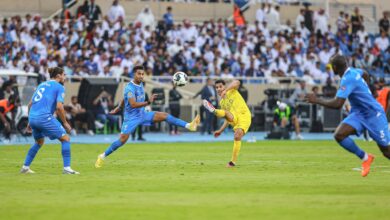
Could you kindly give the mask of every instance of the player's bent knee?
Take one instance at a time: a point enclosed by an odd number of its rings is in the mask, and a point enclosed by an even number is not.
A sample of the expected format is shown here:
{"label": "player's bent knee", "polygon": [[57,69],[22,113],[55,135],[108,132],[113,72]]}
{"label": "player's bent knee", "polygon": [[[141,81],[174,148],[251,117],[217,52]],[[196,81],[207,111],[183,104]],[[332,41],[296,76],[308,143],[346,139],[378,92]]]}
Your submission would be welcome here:
{"label": "player's bent knee", "polygon": [[119,141],[123,144],[125,144],[127,141],[129,137],[129,135],[125,135],[123,133],[120,137]]}
{"label": "player's bent knee", "polygon": [[44,141],[43,137],[42,139],[36,140],[36,143],[41,146],[43,146],[44,142]]}
{"label": "player's bent knee", "polygon": [[234,140],[237,141],[241,141],[244,134],[244,132],[240,129],[236,131],[234,135]]}
{"label": "player's bent knee", "polygon": [[70,139],[69,135],[65,135],[60,138],[58,139],[62,142],[65,141],[69,142],[70,140]]}
{"label": "player's bent knee", "polygon": [[347,137],[345,134],[340,132],[336,132],[335,134],[334,132],[334,138],[337,142],[341,142],[343,140]]}

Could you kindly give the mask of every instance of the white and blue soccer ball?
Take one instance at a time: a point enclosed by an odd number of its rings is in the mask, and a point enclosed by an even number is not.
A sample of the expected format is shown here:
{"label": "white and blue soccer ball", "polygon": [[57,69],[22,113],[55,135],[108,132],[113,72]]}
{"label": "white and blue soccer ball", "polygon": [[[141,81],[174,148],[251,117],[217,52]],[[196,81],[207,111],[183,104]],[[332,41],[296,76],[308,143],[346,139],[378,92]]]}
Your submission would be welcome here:
{"label": "white and blue soccer ball", "polygon": [[175,85],[179,87],[185,86],[188,83],[189,79],[186,73],[182,72],[176,72],[173,76],[173,80],[172,78],[174,85]]}

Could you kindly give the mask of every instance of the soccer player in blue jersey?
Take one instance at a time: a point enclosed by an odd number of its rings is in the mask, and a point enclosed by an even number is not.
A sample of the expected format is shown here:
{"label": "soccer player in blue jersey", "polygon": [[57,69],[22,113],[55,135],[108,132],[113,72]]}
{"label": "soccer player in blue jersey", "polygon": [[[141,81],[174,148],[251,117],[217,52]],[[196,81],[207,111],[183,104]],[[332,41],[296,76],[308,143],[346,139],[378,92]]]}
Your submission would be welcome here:
{"label": "soccer player in blue jersey", "polygon": [[[66,132],[70,132],[71,128],[66,119],[65,112],[63,105],[65,94],[65,90],[63,86],[66,77],[62,68],[57,67],[53,68],[49,68],[49,72],[51,80],[41,83],[37,88],[33,95],[28,107],[29,107],[29,122],[28,129],[33,135],[35,142],[31,147],[27,154],[24,164],[20,172],[23,173],[35,173],[30,168],[30,166],[40,148],[44,145],[44,137],[48,137],[52,140],[57,139],[61,142],[62,146],[63,167],[63,174],[79,174],[79,172],[72,170],[70,166],[71,164],[71,160],[70,139]],[[55,111],[57,115],[63,123],[64,128],[60,123],[53,115]]]}
{"label": "soccer player in blue jersey", "polygon": [[358,147],[355,143],[349,136],[352,135],[359,135],[366,129],[371,137],[374,139],[384,156],[390,159],[390,153],[389,148],[390,136],[388,130],[388,124],[385,112],[379,103],[374,99],[368,86],[369,80],[369,75],[361,69],[352,68],[348,66],[346,58],[340,55],[335,55],[331,60],[331,64],[334,72],[341,77],[340,85],[335,98],[330,100],[321,99],[312,94],[306,95],[306,100],[310,103],[322,105],[329,108],[339,109],[343,106],[346,99],[348,98],[351,106],[350,114],[341,123],[336,130],[334,136],[335,140],[344,148],[348,151],[354,154],[362,160],[362,166],[361,175],[364,177],[368,175],[370,171],[370,166],[374,159],[373,155],[367,153]]}
{"label": "soccer player in blue jersey", "polygon": [[198,114],[191,123],[188,123],[171,115],[164,112],[145,112],[144,107],[151,104],[157,96],[155,94],[150,97],[149,101],[145,102],[145,94],[143,85],[144,73],[144,68],[141,66],[135,66],[133,70],[134,78],[125,88],[124,93],[124,99],[122,100],[120,105],[110,112],[112,114],[117,114],[124,106],[124,121],[122,125],[121,132],[119,140],[113,142],[109,148],[103,153],[99,155],[95,164],[95,168],[100,168],[103,164],[105,158],[127,142],[130,134],[140,125],[150,125],[156,122],[166,121],[167,123],[188,129],[190,131],[195,131],[200,123],[200,118]]}

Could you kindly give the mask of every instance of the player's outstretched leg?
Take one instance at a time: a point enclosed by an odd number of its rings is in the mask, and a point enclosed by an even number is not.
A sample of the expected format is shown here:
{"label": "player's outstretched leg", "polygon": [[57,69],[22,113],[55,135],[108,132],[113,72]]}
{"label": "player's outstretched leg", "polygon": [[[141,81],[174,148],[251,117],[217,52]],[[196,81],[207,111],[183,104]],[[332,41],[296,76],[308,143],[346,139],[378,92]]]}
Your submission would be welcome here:
{"label": "player's outstretched leg", "polygon": [[242,138],[243,137],[245,133],[244,132],[241,128],[239,128],[235,130],[234,135],[234,143],[232,155],[231,161],[227,164],[227,167],[234,167],[236,164],[240,150],[241,146],[241,142]]}
{"label": "player's outstretched leg", "polygon": [[165,121],[169,124],[188,129],[190,131],[196,131],[200,123],[200,116],[198,115],[194,118],[192,122],[189,123],[173,116],[167,113],[163,112],[155,112],[153,118],[153,122],[158,122]]}
{"label": "player's outstretched leg", "polygon": [[71,150],[70,139],[68,135],[65,135],[58,139],[61,141],[62,148],[63,166],[64,166],[63,170],[63,174],[80,174],[79,172],[75,171],[71,168]]}
{"label": "player's outstretched leg", "polygon": [[25,160],[24,164],[21,170],[20,169],[20,173],[27,174],[29,174],[36,173],[30,169],[30,166],[40,148],[43,146],[44,142],[44,138],[42,138],[37,140],[36,140],[34,144],[32,145],[27,154]]}
{"label": "player's outstretched leg", "polygon": [[368,175],[370,171],[370,166],[374,159],[374,155],[368,154],[358,147],[356,144],[349,136],[355,134],[356,130],[351,126],[347,124],[343,123],[336,129],[336,131],[334,135],[335,140],[345,149],[350,152],[354,154],[362,160],[363,160],[362,164],[362,168],[361,175],[364,177]]}
{"label": "player's outstretched leg", "polygon": [[234,116],[228,111],[221,109],[216,109],[211,103],[206,100],[203,100],[203,105],[207,110],[216,115],[216,117],[221,118],[225,118],[227,121],[232,122],[234,118]]}
{"label": "player's outstretched leg", "polygon": [[129,137],[129,134],[121,134],[119,139],[115,141],[107,148],[105,152],[99,155],[98,154],[97,162],[96,160],[95,166],[96,168],[100,168],[103,166],[104,160],[104,159],[115,151],[126,143]]}

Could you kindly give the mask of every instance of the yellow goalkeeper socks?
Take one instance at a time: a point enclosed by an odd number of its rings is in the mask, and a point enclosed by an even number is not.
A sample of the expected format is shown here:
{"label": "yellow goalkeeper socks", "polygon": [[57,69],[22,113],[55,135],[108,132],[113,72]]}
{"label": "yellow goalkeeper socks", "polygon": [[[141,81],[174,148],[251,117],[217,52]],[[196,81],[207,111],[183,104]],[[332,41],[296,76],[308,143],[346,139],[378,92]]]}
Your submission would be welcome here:
{"label": "yellow goalkeeper socks", "polygon": [[236,163],[238,156],[238,155],[240,151],[241,145],[241,141],[234,141],[234,144],[232,157],[231,161],[234,163]]}
{"label": "yellow goalkeeper socks", "polygon": [[225,114],[225,110],[217,109],[215,109],[215,115],[219,118],[221,118],[225,117],[226,113]]}

